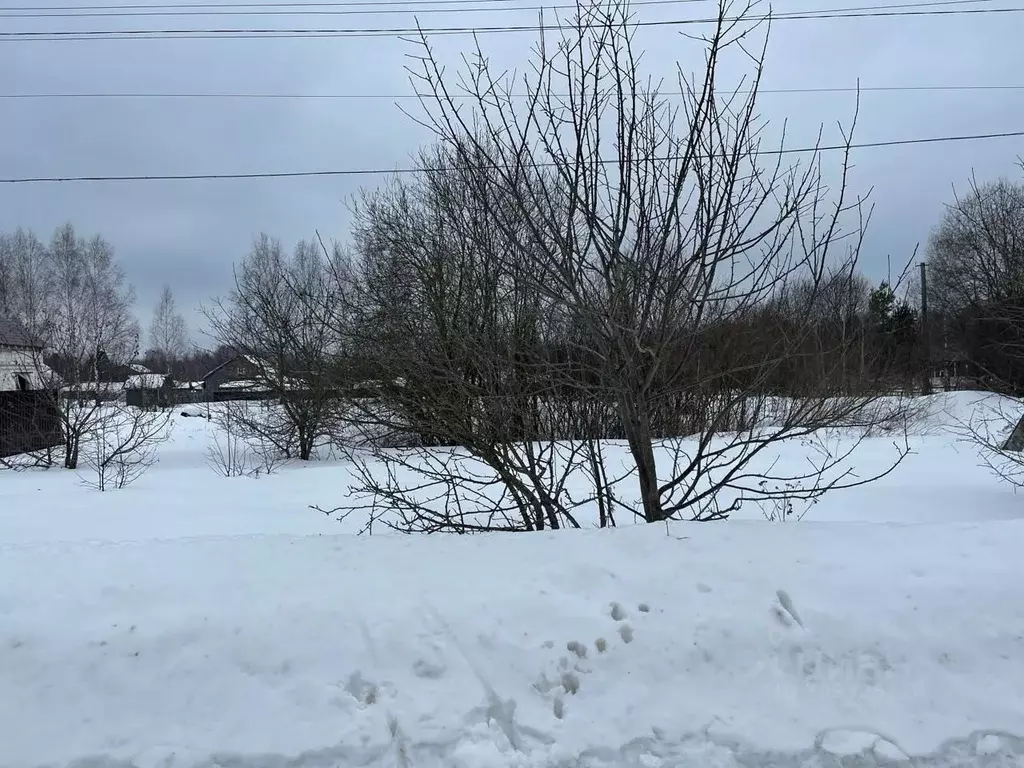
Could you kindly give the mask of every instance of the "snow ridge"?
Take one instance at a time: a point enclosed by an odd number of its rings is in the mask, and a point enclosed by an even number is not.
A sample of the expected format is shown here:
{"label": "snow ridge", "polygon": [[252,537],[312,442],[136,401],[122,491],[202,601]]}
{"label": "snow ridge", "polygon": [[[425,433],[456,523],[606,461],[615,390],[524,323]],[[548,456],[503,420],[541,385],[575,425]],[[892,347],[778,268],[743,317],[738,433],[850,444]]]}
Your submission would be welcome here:
{"label": "snow ridge", "polygon": [[[172,755],[156,763],[116,759],[103,756],[84,757],[67,764],[66,768],[250,768],[468,768],[720,768],[936,768],[1019,768],[1024,765],[1024,738],[1004,732],[979,731],[962,738],[948,740],[934,753],[909,757],[885,736],[859,729],[831,729],[819,735],[813,747],[797,752],[757,751],[738,742],[704,734],[692,734],[673,740],[658,732],[650,737],[635,739],[617,749],[593,749],[574,756],[556,754],[554,747],[528,753],[516,750],[505,751],[496,743],[485,746],[460,733],[449,740],[403,744],[397,751],[394,744],[378,744],[371,747],[337,746],[304,752],[299,755],[222,753],[195,759],[181,759]],[[36,768],[57,768],[51,765]]]}

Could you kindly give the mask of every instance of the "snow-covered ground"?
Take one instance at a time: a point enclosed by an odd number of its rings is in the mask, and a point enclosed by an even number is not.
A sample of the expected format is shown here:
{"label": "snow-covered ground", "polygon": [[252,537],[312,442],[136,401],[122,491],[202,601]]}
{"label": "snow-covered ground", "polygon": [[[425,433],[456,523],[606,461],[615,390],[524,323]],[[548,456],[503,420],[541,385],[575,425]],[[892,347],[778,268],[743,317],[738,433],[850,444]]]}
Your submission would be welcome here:
{"label": "snow-covered ground", "polygon": [[[344,462],[291,466],[258,478],[221,478],[205,464],[211,423],[178,418],[159,465],[129,488],[100,494],[64,471],[0,473],[0,767],[128,768],[564,767],[961,766],[1024,766],[1024,506],[1014,491],[982,467],[976,449],[954,439],[943,408],[964,419],[976,396],[937,396],[934,415],[911,443],[914,452],[894,473],[872,485],[827,495],[802,521],[770,525],[745,506],[745,519],[706,525],[685,524],[508,536],[442,537],[352,536],[360,521],[335,522],[310,507],[336,505],[350,478]],[[892,444],[880,437],[857,455],[868,463]]]}

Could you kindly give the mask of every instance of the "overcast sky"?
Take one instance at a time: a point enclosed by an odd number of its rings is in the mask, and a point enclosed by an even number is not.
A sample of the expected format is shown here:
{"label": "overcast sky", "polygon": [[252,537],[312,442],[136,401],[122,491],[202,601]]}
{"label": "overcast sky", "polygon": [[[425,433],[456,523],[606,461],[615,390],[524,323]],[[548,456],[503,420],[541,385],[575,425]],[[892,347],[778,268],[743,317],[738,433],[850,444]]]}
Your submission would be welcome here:
{"label": "overcast sky", "polygon": [[[251,172],[400,167],[427,136],[400,111],[393,98],[258,100],[220,99],[0,99],[0,177]],[[290,244],[319,230],[325,238],[347,239],[349,222],[345,203],[362,186],[378,184],[375,177],[25,185],[0,185],[0,231],[26,226],[47,239],[56,225],[70,219],[82,234],[100,233],[112,242],[139,297],[138,313],[146,326],[163,283],[169,283],[193,327],[202,327],[194,307],[229,288],[232,264],[244,255],[254,234],[263,230]],[[145,93],[214,92],[395,95],[412,93],[404,67],[413,45],[391,38],[236,40],[217,39],[62,42],[0,40],[0,94],[128,92]],[[930,17],[776,21],[769,46],[765,88],[853,87],[859,78],[862,86],[1024,86],[1024,12]],[[963,185],[973,171],[980,179],[1021,175],[1013,164],[1024,151],[1024,139],[997,140],[858,150],[851,184],[856,193],[870,190],[876,207],[863,256],[863,269],[876,280],[885,276],[887,255],[902,263],[926,237],[956,185]],[[857,135],[858,142],[1024,130],[1024,88],[1016,90],[864,92]],[[105,29],[264,27],[287,28],[404,27],[414,22],[414,12],[348,15],[13,19],[0,7],[0,32]],[[795,145],[825,125],[827,139],[836,139],[835,121],[849,122],[854,103],[852,94],[764,94],[762,113],[777,124],[786,119]],[[678,27],[640,29],[636,42],[648,51],[642,65],[654,76],[670,76],[678,59],[687,70],[700,65],[699,48],[681,36]],[[535,6],[535,0],[482,1],[488,12],[419,13],[423,26],[510,25],[536,22],[534,12],[498,10],[498,6]],[[498,64],[522,68],[536,34],[520,33],[481,36],[482,45]],[[704,17],[714,9],[711,2],[635,7],[639,20]],[[775,11],[878,5],[881,0],[779,0]],[[15,0],[22,7],[113,5],[126,0]],[[451,58],[472,43],[469,37],[451,36],[433,40],[440,55]],[[1012,0],[978,1],[974,7],[1014,7]],[[743,70],[736,61],[727,72],[737,75]]]}

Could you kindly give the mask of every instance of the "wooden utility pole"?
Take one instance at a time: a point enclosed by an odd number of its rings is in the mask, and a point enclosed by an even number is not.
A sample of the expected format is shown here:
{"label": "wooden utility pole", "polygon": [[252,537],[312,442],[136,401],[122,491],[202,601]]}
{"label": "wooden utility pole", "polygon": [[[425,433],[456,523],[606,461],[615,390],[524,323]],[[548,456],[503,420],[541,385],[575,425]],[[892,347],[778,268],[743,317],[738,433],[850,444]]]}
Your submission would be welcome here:
{"label": "wooden utility pole", "polygon": [[928,308],[927,273],[927,263],[923,262],[919,265],[920,271],[920,287],[921,291],[920,308],[921,337],[922,351],[922,371],[923,379],[922,394],[927,395],[932,394],[931,383],[931,350]]}

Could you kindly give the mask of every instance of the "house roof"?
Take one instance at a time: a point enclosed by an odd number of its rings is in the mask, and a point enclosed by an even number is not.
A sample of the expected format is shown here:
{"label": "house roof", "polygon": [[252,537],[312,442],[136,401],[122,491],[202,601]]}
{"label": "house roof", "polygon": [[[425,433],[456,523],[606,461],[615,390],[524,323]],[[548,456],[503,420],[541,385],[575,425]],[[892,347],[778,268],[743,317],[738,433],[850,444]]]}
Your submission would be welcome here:
{"label": "house roof", "polygon": [[148,373],[143,374],[135,374],[128,377],[124,383],[123,387],[127,390],[132,389],[161,389],[167,384],[168,376],[162,374]]}
{"label": "house roof", "polygon": [[21,347],[37,349],[42,349],[44,345],[32,336],[22,324],[12,318],[0,317],[0,346]]}
{"label": "house roof", "polygon": [[241,356],[236,354],[224,362],[219,364],[205,374],[202,378],[204,382],[222,369],[238,360]]}

